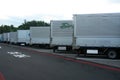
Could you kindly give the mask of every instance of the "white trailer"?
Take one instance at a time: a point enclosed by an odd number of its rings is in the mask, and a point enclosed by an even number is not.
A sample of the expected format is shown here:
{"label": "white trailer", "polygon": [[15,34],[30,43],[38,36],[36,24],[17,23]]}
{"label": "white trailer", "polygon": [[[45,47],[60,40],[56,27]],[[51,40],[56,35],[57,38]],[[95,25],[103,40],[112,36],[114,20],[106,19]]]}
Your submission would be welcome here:
{"label": "white trailer", "polygon": [[73,21],[71,20],[51,20],[51,42],[50,43],[53,48],[54,53],[56,50],[70,50],[72,47],[72,43],[73,29]]}
{"label": "white trailer", "polygon": [[17,32],[10,32],[10,43],[15,44],[17,43]]}
{"label": "white trailer", "polygon": [[7,40],[7,34],[5,33],[3,33],[3,42],[6,42]]}
{"label": "white trailer", "polygon": [[30,27],[30,44],[33,45],[42,45],[49,46],[50,42],[50,26],[41,26],[37,27]]}
{"label": "white trailer", "polygon": [[2,36],[2,34],[0,34],[0,42],[2,42],[3,41]]}
{"label": "white trailer", "polygon": [[4,42],[3,36],[3,32],[1,35],[0,33],[1,37],[1,42]]}
{"label": "white trailer", "polygon": [[29,43],[30,39],[30,30],[17,30],[17,44],[21,45],[25,45]]}
{"label": "white trailer", "polygon": [[8,32],[7,34],[6,32],[7,39],[7,43],[11,42],[10,41],[10,32]]}
{"label": "white trailer", "polygon": [[9,42],[9,33],[3,33],[3,42]]}
{"label": "white trailer", "polygon": [[120,48],[120,13],[107,13],[109,14],[105,13],[107,14],[76,14],[73,16],[74,24],[74,30],[73,45],[73,49],[77,50],[82,53],[87,54],[104,54],[108,55],[109,58],[116,58],[119,54],[118,55]]}

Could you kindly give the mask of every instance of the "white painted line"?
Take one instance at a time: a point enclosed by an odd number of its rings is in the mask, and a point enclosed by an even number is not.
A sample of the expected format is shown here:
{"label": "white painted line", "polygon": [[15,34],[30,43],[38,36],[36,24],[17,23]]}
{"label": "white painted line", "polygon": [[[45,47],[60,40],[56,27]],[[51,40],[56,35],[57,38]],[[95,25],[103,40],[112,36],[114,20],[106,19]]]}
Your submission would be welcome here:
{"label": "white painted line", "polygon": [[8,54],[15,56],[13,57],[22,58],[31,57],[31,56],[23,54],[24,53],[18,52],[8,52]]}
{"label": "white painted line", "polygon": [[0,50],[2,48],[0,45]]}

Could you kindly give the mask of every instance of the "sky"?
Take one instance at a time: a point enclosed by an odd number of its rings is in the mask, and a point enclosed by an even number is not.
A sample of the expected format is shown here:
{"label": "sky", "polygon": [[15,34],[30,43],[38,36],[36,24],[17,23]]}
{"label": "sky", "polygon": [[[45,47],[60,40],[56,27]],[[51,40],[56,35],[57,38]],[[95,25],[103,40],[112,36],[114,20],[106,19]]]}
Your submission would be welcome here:
{"label": "sky", "polygon": [[17,27],[23,23],[26,18],[26,21],[37,20],[41,20],[49,23],[51,19],[52,20],[72,20],[73,14],[84,14],[101,13],[120,13],[120,0],[0,0],[0,25],[13,25]]}

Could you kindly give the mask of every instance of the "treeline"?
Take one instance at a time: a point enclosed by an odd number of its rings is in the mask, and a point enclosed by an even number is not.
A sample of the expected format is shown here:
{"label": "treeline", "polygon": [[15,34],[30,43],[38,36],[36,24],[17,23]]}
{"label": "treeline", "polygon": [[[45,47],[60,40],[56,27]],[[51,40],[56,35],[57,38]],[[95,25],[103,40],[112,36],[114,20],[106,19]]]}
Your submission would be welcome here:
{"label": "treeline", "polygon": [[1,25],[0,28],[0,34],[3,33],[8,32],[12,32],[17,30],[19,28],[17,28],[12,25],[8,26],[10,25]]}
{"label": "treeline", "polygon": [[25,22],[20,25],[21,26],[16,27],[13,25],[1,25],[0,28],[0,35],[2,33],[11,32],[19,30],[25,30],[30,29],[30,26],[36,27],[37,26],[49,26],[50,24],[43,21],[38,21],[32,20],[34,21],[23,21]]}

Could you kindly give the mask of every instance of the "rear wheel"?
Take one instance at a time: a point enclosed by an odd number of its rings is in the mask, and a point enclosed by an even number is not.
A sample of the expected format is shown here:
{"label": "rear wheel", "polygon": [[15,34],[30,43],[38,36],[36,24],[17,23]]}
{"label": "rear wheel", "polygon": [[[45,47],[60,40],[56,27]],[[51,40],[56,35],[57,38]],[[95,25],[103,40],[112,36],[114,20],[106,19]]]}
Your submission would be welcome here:
{"label": "rear wheel", "polygon": [[109,57],[107,58],[113,59],[117,58],[117,52],[113,50],[109,50],[107,56]]}

